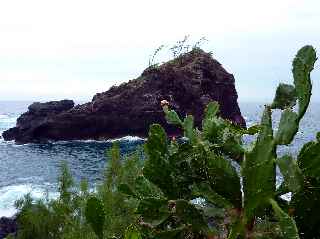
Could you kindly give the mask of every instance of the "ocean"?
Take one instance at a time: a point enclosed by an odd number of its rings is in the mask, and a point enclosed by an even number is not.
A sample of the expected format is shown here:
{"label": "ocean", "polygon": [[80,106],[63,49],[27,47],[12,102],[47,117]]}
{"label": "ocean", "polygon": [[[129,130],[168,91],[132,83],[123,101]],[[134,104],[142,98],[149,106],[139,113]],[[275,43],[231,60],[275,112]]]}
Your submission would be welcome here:
{"label": "ocean", "polygon": [[[106,152],[112,145],[112,141],[104,141],[100,142],[91,140],[83,141],[65,141],[42,144],[29,144],[17,145],[13,142],[6,142],[0,138],[0,216],[11,216],[15,213],[14,202],[25,194],[29,193],[36,198],[40,198],[49,192],[49,197],[53,197],[57,196],[57,179],[62,161],[66,161],[76,182],[78,182],[82,179],[87,179],[92,187],[101,181],[105,167],[108,162],[108,157]],[[289,153],[295,155],[299,152],[303,144],[315,139],[316,132],[320,132],[320,103],[315,103],[311,105],[302,122],[299,132],[290,146],[279,148],[279,154]],[[19,115],[27,110],[28,105],[33,102],[0,102],[0,135],[5,130],[14,126]],[[248,103],[242,102],[240,106],[242,113],[246,120],[249,126],[259,122],[263,109],[263,103]],[[133,136],[128,136],[123,138],[119,139],[121,152],[123,154],[133,152],[139,145],[143,144],[144,140]],[[280,112],[274,112],[274,127],[276,128],[279,120]],[[251,139],[246,139],[248,143]]]}

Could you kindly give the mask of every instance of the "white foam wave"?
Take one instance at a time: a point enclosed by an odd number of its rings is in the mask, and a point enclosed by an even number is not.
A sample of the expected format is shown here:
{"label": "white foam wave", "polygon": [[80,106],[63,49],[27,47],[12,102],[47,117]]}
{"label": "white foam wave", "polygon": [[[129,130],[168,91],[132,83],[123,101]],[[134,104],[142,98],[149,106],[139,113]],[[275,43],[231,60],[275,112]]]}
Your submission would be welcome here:
{"label": "white foam wave", "polygon": [[[102,140],[96,140],[92,139],[84,140],[71,140],[67,141],[63,140],[59,141],[48,141],[52,144],[69,144],[70,142],[87,143],[99,143],[114,142],[118,141],[123,142],[128,142],[142,141],[146,139],[136,136],[124,136],[124,137],[112,139]],[[29,145],[27,144],[22,144],[25,145]]]}
{"label": "white foam wave", "polygon": [[[17,211],[14,206],[15,201],[22,198],[25,195],[29,193],[34,199],[40,199],[45,197],[46,193],[46,189],[40,186],[36,185],[27,184],[23,184],[21,185],[17,185],[7,186],[0,189],[0,217],[4,216],[9,217],[14,215]],[[49,198],[55,198],[57,197],[57,193],[55,192],[50,192],[49,194]]]}
{"label": "white foam wave", "polygon": [[111,142],[122,141],[131,141],[129,142],[134,141],[139,141],[144,140],[146,139],[136,136],[124,136],[124,137],[113,139],[107,140],[107,142]]}
{"label": "white foam wave", "polygon": [[[16,144],[16,142],[14,140],[6,141],[3,139],[3,137],[0,138],[0,143],[3,144],[9,145],[13,147],[21,147],[26,146],[31,144],[32,143],[22,144]],[[2,135],[3,131],[0,131],[0,135]]]}
{"label": "white foam wave", "polygon": [[[107,143],[105,142],[111,143],[120,141],[121,142],[127,142],[144,141],[147,139],[136,136],[124,136],[124,137],[112,139],[104,140],[95,140],[91,139],[87,140],[75,140],[63,141],[65,140],[57,141],[49,141],[50,144],[58,145],[62,145],[67,144],[74,142],[81,143]],[[12,145],[14,147],[20,147],[32,145],[37,144],[35,143],[30,143],[20,144],[16,144],[14,140],[10,141],[4,141],[4,139],[2,138],[0,138],[0,143],[4,143]],[[1,135],[3,131],[0,131],[0,135]]]}

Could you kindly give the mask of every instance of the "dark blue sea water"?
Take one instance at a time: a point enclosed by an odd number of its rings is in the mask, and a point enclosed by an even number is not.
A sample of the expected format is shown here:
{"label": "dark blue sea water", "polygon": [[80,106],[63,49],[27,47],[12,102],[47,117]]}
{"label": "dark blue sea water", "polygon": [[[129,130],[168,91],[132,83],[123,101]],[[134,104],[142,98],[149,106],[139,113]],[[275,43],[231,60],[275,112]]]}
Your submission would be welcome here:
{"label": "dark blue sea water", "polygon": [[[14,213],[13,202],[28,192],[35,197],[41,198],[49,190],[49,196],[56,196],[57,177],[59,172],[59,168],[62,161],[67,161],[71,171],[76,181],[86,178],[93,185],[101,180],[104,169],[108,159],[105,153],[112,145],[112,141],[96,142],[98,141],[67,141],[44,144],[33,144],[17,145],[13,142],[6,142],[0,139],[0,216],[11,215]],[[301,124],[301,128],[292,145],[288,147],[283,147],[279,150],[281,154],[288,152],[293,154],[297,153],[304,143],[315,139],[316,132],[320,131],[320,104],[312,104]],[[0,134],[5,130],[15,125],[16,120],[19,115],[27,110],[27,106],[32,102],[0,102]],[[259,121],[263,108],[263,103],[240,103],[241,109],[249,126]],[[138,145],[144,143],[141,139],[130,136],[120,139],[121,152],[125,154],[134,151]],[[279,119],[279,112],[275,112],[275,128]]]}

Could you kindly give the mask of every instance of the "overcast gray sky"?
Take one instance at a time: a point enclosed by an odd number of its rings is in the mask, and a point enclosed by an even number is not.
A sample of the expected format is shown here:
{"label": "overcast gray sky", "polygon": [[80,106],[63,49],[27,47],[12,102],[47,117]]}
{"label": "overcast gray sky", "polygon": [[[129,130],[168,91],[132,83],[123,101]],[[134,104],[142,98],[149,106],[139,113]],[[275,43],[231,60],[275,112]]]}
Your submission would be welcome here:
{"label": "overcast gray sky", "polygon": [[[240,101],[264,101],[272,99],[277,85],[280,81],[291,82],[291,62],[297,50],[305,44],[311,44],[320,50],[320,0],[270,0],[266,1],[252,0],[196,0],[192,1],[164,0],[159,1],[145,0],[84,1],[78,0],[11,0],[0,2],[0,100],[43,100],[67,98],[82,100],[90,99],[95,93],[107,90],[111,85],[118,84],[138,76],[148,64],[149,55],[161,44],[172,44],[189,34],[194,41],[204,36],[210,41],[203,46],[207,50],[213,51],[214,57],[222,63],[228,71],[234,74]],[[313,101],[320,101],[320,68],[318,63],[313,75],[314,87],[315,87]]]}

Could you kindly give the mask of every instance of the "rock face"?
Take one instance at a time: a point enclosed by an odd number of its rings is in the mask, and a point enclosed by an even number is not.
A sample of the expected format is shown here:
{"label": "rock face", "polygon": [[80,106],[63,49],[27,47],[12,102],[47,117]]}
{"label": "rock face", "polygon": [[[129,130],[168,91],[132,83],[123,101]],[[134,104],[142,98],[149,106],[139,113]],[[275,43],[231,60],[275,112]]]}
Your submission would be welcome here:
{"label": "rock face", "polygon": [[15,234],[17,230],[17,222],[15,218],[11,218],[4,217],[0,218],[0,239],[2,239],[6,237],[7,235],[11,234]]}
{"label": "rock face", "polygon": [[20,116],[15,127],[3,133],[4,140],[14,140],[19,143],[34,142],[41,142],[49,140],[102,139],[121,137],[127,135],[146,136],[150,124],[159,123],[164,126],[169,134],[178,134],[177,128],[169,125],[165,122],[164,114],[159,102],[164,99],[170,102],[170,106],[182,116],[189,114],[194,115],[196,125],[200,126],[204,108],[209,101],[219,101],[221,116],[245,127],[245,121],[242,116],[237,101],[237,94],[233,75],[228,73],[211,55],[199,49],[194,50],[162,65],[147,68],[140,77],[118,86],[111,87],[108,91],[96,94],[90,103],[74,106],[73,102],[69,100],[57,101],[45,103],[35,103],[29,106],[29,111]]}

